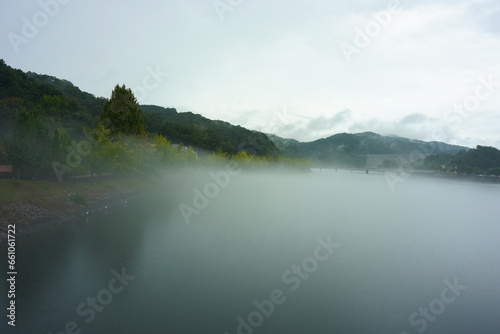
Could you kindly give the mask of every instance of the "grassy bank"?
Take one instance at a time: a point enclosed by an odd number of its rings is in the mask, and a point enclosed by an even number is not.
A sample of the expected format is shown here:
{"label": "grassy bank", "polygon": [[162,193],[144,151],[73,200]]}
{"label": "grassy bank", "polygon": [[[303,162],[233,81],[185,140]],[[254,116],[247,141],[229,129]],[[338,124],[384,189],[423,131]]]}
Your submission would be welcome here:
{"label": "grassy bank", "polygon": [[6,203],[17,201],[34,202],[46,202],[48,197],[60,195],[67,195],[77,193],[87,195],[91,199],[101,193],[128,191],[132,189],[144,189],[154,186],[153,180],[145,177],[137,177],[135,178],[124,178],[105,181],[90,184],[62,183],[44,181],[0,179],[0,207]]}
{"label": "grassy bank", "polygon": [[8,224],[16,224],[18,240],[53,228],[65,222],[77,220],[89,213],[100,211],[106,206],[111,206],[124,201],[136,195],[152,189],[159,181],[149,177],[135,177],[110,180],[89,184],[56,183],[43,181],[0,179],[0,245],[3,247]]}

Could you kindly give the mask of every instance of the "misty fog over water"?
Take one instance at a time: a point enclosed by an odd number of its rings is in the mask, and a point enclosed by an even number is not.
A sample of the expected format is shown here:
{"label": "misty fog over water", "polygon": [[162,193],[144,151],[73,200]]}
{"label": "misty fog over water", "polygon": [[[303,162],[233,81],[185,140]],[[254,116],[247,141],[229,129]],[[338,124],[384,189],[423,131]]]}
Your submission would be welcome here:
{"label": "misty fog over water", "polygon": [[[18,243],[18,305],[19,333],[66,333],[68,328],[86,333],[246,333],[497,333],[500,326],[500,185],[411,176],[391,190],[385,176],[324,170],[301,174],[241,172],[218,182],[206,171],[164,176],[165,186],[161,193],[129,203],[121,209],[107,212]],[[180,207],[192,209],[188,222]],[[6,281],[2,280],[0,290],[5,291]]]}

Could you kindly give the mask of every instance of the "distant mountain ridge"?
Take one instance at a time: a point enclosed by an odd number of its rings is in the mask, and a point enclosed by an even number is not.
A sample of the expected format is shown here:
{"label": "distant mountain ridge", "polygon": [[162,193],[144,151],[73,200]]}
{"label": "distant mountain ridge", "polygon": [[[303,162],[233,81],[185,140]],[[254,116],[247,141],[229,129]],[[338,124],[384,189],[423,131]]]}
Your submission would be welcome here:
{"label": "distant mountain ridge", "polygon": [[[50,125],[50,129],[64,128],[75,141],[82,137],[82,127],[92,128],[96,127],[106,99],[83,91],[67,80],[12,68],[0,58],[0,142],[12,136],[12,128],[17,116],[25,111],[36,110],[45,121]],[[191,112],[179,112],[175,109],[151,105],[142,105],[147,130],[151,135],[162,134],[173,143],[189,146],[209,152],[220,149],[224,152],[232,155],[244,150],[248,153],[260,156],[277,156],[282,154],[275,145],[265,134],[221,121],[209,119]]]}
{"label": "distant mountain ridge", "polygon": [[467,151],[469,148],[435,141],[429,142],[394,136],[384,136],[371,132],[364,132],[355,134],[343,133],[336,134],[326,138],[322,138],[311,142],[300,142],[294,139],[286,139],[269,133],[268,136],[285,155],[294,158],[304,158],[309,160],[316,165],[359,166],[365,166],[367,162],[367,156],[372,155],[408,155],[416,153],[422,156],[434,154],[449,154],[454,155],[463,150]]}
{"label": "distant mountain ridge", "polygon": [[240,126],[236,126],[224,121],[218,120],[211,120],[201,115],[190,112],[184,112],[180,113],[174,108],[165,108],[152,105],[142,105],[146,126],[151,133],[156,133],[161,134],[174,143],[181,143],[211,152],[219,149],[229,154],[236,154],[241,151],[245,151],[250,154],[260,156],[266,155],[275,157],[283,154],[272,141],[264,134],[260,132],[250,130]]}
{"label": "distant mountain ridge", "polygon": [[[282,154],[287,157],[307,159],[316,164],[359,166],[365,166],[368,155],[398,155],[419,152],[423,154],[455,154],[469,148],[438,142],[427,142],[392,136],[384,136],[371,132],[364,132],[355,134],[341,133],[310,142],[300,142],[294,139],[286,139],[272,134],[268,135],[223,121],[209,119],[201,115],[190,112],[179,112],[175,109],[151,105],[142,105],[147,132],[151,134],[161,134],[174,143],[189,145],[211,152],[219,149],[229,154],[235,154],[243,150],[251,154],[276,156]],[[81,134],[81,127],[95,128],[106,99],[97,97],[81,90],[68,81],[45,75],[13,69],[0,59],[0,141],[10,136],[13,123],[17,115],[27,110],[38,110],[42,116],[51,121],[51,127],[65,127],[75,140]]]}

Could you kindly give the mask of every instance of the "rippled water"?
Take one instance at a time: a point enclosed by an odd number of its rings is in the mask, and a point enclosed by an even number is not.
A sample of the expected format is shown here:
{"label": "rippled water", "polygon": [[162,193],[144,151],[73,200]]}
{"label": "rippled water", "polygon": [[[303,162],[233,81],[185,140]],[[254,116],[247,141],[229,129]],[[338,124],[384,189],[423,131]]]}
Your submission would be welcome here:
{"label": "rippled water", "polygon": [[[93,333],[386,333],[497,333],[500,326],[500,186],[438,179],[410,178],[399,184],[393,193],[383,176],[323,171],[296,175],[242,173],[231,177],[216,187],[208,173],[171,177],[161,195],[131,203],[127,206],[56,230],[18,244],[17,315],[15,330],[6,324],[5,315],[0,326],[2,333]],[[188,225],[178,208],[181,203],[193,209]],[[207,192],[212,198],[192,200],[196,193],[192,188]],[[4,279],[0,284],[1,291],[7,291]],[[5,298],[2,294],[0,304],[5,311]],[[1,270],[6,273],[6,261],[2,260]]]}

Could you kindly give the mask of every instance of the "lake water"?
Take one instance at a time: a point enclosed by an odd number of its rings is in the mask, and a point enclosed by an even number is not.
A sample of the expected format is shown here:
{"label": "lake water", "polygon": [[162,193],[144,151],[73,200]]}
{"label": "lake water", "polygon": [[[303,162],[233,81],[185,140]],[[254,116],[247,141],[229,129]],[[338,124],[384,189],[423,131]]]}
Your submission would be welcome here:
{"label": "lake water", "polygon": [[[318,171],[313,173],[288,175],[247,173],[221,177],[219,187],[206,172],[167,178],[164,191],[155,197],[132,202],[123,207],[18,243],[16,295],[17,315],[15,329],[6,325],[6,279],[0,281],[2,316],[1,333],[86,333],[93,334],[116,333],[230,333],[315,333],[484,333],[499,334],[500,323],[500,185],[418,177],[408,178],[392,191],[383,175]],[[6,253],[2,250],[1,271],[6,272]],[[203,198],[193,188],[207,193],[209,197]]]}

